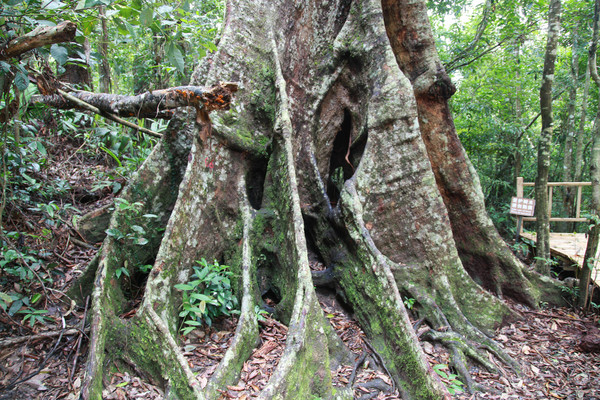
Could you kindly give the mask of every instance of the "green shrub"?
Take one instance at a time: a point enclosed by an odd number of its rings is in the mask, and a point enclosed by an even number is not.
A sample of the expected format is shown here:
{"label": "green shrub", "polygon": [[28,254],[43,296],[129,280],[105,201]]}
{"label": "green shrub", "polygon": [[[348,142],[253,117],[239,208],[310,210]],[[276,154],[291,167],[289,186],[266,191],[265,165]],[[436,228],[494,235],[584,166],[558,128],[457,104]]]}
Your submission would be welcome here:
{"label": "green shrub", "polygon": [[238,302],[232,291],[230,277],[233,273],[228,270],[229,266],[221,265],[216,261],[210,265],[204,258],[200,261],[196,261],[198,265],[193,266],[194,271],[188,283],[175,285],[175,288],[182,290],[182,311],[178,314],[183,320],[181,331],[185,335],[204,323],[210,326],[215,319],[222,316],[228,316],[238,313]]}

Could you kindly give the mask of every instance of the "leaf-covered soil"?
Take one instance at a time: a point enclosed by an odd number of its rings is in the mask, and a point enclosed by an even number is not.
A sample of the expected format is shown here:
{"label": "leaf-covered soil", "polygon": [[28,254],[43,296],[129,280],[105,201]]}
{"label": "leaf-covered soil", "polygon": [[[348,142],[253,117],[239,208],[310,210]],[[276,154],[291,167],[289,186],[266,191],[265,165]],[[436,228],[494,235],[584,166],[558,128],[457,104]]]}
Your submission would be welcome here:
{"label": "leaf-covered soil", "polygon": [[[503,375],[493,374],[477,369],[472,369],[476,381],[489,387],[493,392],[470,395],[461,395],[459,399],[547,399],[596,400],[600,399],[600,327],[598,315],[583,315],[566,308],[558,308],[533,311],[519,305],[513,305],[514,309],[522,313],[523,319],[498,330],[496,338],[505,348],[508,353],[521,364],[523,370],[521,376],[497,364]],[[595,349],[591,348],[590,342],[596,343]]]}
{"label": "leaf-covered soil", "polygon": [[[473,365],[471,369],[475,381],[491,390],[474,394],[456,393],[456,399],[556,399],[589,400],[600,399],[600,358],[598,354],[586,352],[581,349],[582,340],[588,332],[595,332],[599,317],[592,315],[580,315],[564,308],[533,311],[518,305],[512,306],[523,315],[523,319],[498,330],[496,338],[521,365],[524,373],[519,375],[496,363],[502,374],[490,373]],[[6,342],[25,335],[0,333],[0,399],[28,398],[33,399],[75,399],[81,383],[81,366],[85,362],[86,336],[75,330],[63,330],[55,323],[38,330],[55,334],[50,337],[32,336],[23,342],[6,346]],[[340,337],[354,355],[355,365],[337,365],[334,375],[334,386],[345,387],[353,381],[355,399],[400,399],[397,391],[392,392],[391,380],[357,324],[333,296],[320,296],[325,315]],[[260,325],[260,342],[244,366],[238,384],[223,388],[222,398],[251,399],[265,385],[283,350],[288,327],[268,317]],[[211,328],[197,330],[182,340],[182,347],[194,371],[199,374],[201,382],[205,385],[225,351],[235,329],[235,320],[224,321]],[[116,365],[104,392],[105,399],[163,399],[164,393],[144,376],[138,376],[135,369],[122,365]],[[448,353],[441,347],[424,342],[423,346],[431,365],[450,375],[452,369],[438,365],[449,365]],[[81,327],[82,312],[73,311],[65,320],[69,320],[69,326]],[[456,381],[443,379],[449,387],[458,388]]]}

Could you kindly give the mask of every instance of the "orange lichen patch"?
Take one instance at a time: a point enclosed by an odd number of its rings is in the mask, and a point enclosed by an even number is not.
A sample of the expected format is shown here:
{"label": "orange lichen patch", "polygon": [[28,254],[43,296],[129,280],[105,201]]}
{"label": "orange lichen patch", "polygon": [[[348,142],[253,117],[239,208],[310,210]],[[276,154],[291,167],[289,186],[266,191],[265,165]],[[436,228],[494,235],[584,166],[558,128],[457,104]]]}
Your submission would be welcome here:
{"label": "orange lichen patch", "polygon": [[207,112],[215,110],[227,110],[230,106],[233,99],[233,95],[238,89],[238,85],[234,83],[221,83],[203,94],[203,104]]}

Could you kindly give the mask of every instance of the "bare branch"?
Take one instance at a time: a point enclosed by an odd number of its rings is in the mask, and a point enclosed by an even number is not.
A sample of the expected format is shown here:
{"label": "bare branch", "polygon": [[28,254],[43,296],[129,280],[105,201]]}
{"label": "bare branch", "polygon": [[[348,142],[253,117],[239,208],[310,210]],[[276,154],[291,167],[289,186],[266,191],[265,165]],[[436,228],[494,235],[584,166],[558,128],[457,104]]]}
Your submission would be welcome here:
{"label": "bare branch", "polygon": [[75,97],[70,94],[59,89],[59,93],[66,99],[71,102],[75,103],[80,108],[90,111],[103,116],[113,121],[123,125],[140,131],[150,135],[161,139],[162,135],[156,132],[122,119],[112,114],[104,112],[86,102]]}
{"label": "bare branch", "polygon": [[169,119],[173,116],[175,108],[190,106],[207,113],[214,110],[228,110],[234,95],[238,88],[238,84],[229,82],[220,84],[209,88],[194,86],[184,86],[146,92],[135,96],[95,93],[84,91],[73,91],[68,93],[71,97],[58,94],[46,96],[37,96],[33,98],[33,102],[38,102],[62,109],[82,108],[81,104],[72,99],[76,98],[95,107],[104,113],[108,113],[122,117],[153,118]]}
{"label": "bare branch", "polygon": [[10,41],[0,49],[0,60],[6,60],[24,53],[30,50],[51,44],[71,41],[75,36],[77,25],[70,21],[64,21],[58,25],[51,27],[39,27],[32,31],[24,35]]}

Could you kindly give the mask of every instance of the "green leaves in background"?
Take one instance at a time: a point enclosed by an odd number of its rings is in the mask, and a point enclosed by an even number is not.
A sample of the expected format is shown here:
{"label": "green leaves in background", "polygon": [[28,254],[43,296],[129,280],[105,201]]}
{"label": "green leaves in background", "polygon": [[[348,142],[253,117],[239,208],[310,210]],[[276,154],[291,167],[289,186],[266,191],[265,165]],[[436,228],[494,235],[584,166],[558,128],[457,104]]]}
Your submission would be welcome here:
{"label": "green leaves in background", "polygon": [[53,44],[50,49],[50,52],[52,56],[56,61],[59,65],[64,65],[68,60],[68,50],[64,47],[60,45],[56,44]]}
{"label": "green leaves in background", "polygon": [[179,72],[183,73],[184,69],[184,59],[183,54],[177,45],[173,42],[168,42],[165,48],[165,51],[167,58],[171,64],[175,66]]}

